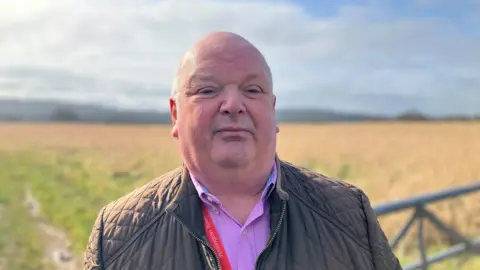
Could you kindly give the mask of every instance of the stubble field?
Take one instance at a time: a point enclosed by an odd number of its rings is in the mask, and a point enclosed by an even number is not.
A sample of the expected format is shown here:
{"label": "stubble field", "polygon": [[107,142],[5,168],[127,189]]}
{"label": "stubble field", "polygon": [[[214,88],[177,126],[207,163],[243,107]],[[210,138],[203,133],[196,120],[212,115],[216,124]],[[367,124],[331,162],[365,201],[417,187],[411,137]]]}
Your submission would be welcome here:
{"label": "stubble field", "polygon": [[[79,269],[81,256],[94,220],[101,206],[179,165],[180,161],[177,151],[177,143],[170,135],[170,126],[133,126],[8,124],[0,123],[0,269],[51,269],[47,259],[54,258],[58,269]],[[278,141],[278,153],[280,158],[334,177],[350,182],[364,190],[374,205],[422,194],[474,183],[480,181],[480,123],[384,123],[297,125],[281,125]],[[469,237],[480,236],[480,193],[442,203],[437,203],[429,207],[450,225]],[[379,220],[389,238],[402,226],[410,213],[406,212]],[[427,225],[426,239],[437,248],[449,240]],[[408,240],[397,253],[404,262],[417,258],[405,253],[410,246]],[[468,262],[460,269],[480,269],[480,262],[476,259]],[[64,249],[71,249],[74,254],[72,258],[62,258],[57,252]],[[436,269],[455,269],[450,262],[431,268]],[[408,235],[415,237],[415,230]]]}

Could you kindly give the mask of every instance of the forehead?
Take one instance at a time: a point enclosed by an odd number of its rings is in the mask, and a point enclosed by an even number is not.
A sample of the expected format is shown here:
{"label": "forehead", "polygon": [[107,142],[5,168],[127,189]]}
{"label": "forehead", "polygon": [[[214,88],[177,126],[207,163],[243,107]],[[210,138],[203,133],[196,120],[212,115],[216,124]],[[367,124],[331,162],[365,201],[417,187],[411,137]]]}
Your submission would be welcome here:
{"label": "forehead", "polygon": [[188,81],[197,80],[212,79],[226,83],[228,82],[235,83],[244,80],[258,80],[268,82],[270,81],[270,71],[266,62],[262,55],[257,51],[250,48],[238,48],[222,51],[214,48],[209,50],[199,51],[191,55],[190,63],[187,74]]}

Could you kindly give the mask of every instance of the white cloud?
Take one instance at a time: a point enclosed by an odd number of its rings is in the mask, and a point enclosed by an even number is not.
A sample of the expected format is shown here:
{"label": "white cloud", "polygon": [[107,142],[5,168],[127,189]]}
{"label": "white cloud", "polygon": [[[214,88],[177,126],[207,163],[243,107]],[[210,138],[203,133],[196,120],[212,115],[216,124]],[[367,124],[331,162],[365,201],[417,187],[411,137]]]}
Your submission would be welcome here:
{"label": "white cloud", "polygon": [[35,1],[1,0],[0,27],[0,96],[73,99],[85,101],[92,100],[111,105],[166,108],[173,74],[182,54],[196,40],[209,32],[223,30],[237,32],[253,42],[263,51],[272,68],[279,106],[317,106],[338,109],[376,111],[392,113],[417,106],[431,113],[480,112],[480,40],[465,35],[449,21],[438,19],[389,19],[382,15],[382,10],[375,7],[346,6],[341,9],[337,18],[316,18],[297,5],[276,2],[246,1],[238,2],[214,1],[92,0]]}

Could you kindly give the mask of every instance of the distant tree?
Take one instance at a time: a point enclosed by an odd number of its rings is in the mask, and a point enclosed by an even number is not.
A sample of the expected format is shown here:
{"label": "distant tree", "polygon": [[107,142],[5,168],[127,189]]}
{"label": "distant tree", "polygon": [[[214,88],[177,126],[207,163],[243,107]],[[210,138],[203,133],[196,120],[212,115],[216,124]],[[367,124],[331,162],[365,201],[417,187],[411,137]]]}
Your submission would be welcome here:
{"label": "distant tree", "polygon": [[425,121],[430,119],[419,111],[415,110],[409,110],[397,116],[397,119],[401,120],[416,121]]}
{"label": "distant tree", "polygon": [[50,118],[51,121],[74,122],[80,121],[80,119],[76,113],[72,110],[68,108],[62,107],[57,107],[53,112]]}
{"label": "distant tree", "polygon": [[6,116],[2,119],[0,119],[1,121],[12,122],[22,121],[23,119],[19,116],[12,116],[8,115]]}

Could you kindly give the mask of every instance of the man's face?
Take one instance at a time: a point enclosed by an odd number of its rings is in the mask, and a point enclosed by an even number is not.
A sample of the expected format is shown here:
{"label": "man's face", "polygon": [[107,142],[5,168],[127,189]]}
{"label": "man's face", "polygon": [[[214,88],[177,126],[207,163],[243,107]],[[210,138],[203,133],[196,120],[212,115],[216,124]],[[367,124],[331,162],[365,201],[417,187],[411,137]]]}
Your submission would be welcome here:
{"label": "man's face", "polygon": [[237,168],[265,166],[264,162],[272,162],[275,152],[277,130],[274,111],[275,97],[272,92],[271,81],[265,63],[258,53],[249,47],[232,50],[203,52],[199,50],[194,54],[182,72],[183,76],[179,80],[180,91],[177,96],[177,100],[170,100],[171,113],[174,124],[172,134],[179,139],[183,155],[187,155],[198,166],[208,166],[212,164],[226,168]]}

